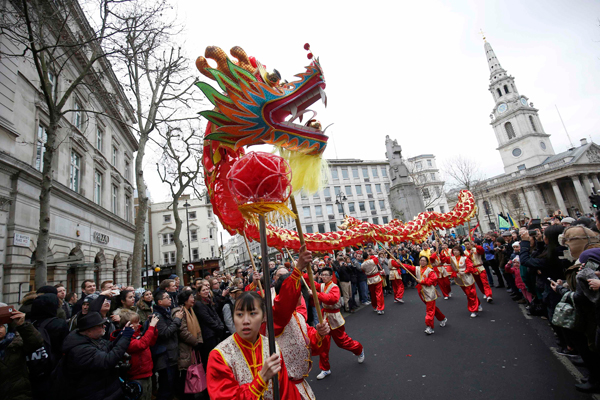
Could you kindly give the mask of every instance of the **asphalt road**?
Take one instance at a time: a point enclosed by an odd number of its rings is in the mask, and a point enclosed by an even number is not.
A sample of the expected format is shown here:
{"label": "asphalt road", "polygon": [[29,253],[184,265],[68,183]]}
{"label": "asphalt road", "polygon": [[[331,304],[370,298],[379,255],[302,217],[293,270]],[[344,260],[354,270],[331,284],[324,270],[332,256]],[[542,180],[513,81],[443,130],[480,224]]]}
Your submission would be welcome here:
{"label": "asphalt road", "polygon": [[576,379],[552,351],[553,341],[547,322],[538,317],[527,319],[522,310],[509,296],[504,289],[494,289],[494,304],[483,303],[483,310],[477,318],[472,319],[467,309],[467,299],[458,286],[452,285],[453,297],[448,300],[438,299],[437,305],[449,320],[447,326],[443,328],[435,321],[435,333],[428,337],[424,332],[425,307],[414,288],[406,291],[403,304],[394,303],[391,295],[385,296],[386,304],[385,315],[377,315],[370,305],[346,317],[346,331],[352,338],[361,342],[365,348],[366,358],[364,364],[358,364],[356,355],[338,348],[332,341],[330,356],[332,375],[320,381],[315,378],[319,372],[317,356],[308,379],[318,399],[446,399],[521,399],[528,400],[557,399],[564,400],[591,399],[592,395],[582,394],[575,390]]}

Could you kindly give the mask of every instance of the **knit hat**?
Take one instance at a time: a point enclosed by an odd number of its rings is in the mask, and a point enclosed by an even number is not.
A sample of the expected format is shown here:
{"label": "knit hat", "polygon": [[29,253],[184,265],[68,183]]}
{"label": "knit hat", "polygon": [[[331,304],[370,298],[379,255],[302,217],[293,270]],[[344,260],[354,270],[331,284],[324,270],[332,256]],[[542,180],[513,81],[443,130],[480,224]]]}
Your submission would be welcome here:
{"label": "knit hat", "polygon": [[566,217],[561,220],[561,223],[565,223],[572,224],[576,221],[574,218],[570,217]]}

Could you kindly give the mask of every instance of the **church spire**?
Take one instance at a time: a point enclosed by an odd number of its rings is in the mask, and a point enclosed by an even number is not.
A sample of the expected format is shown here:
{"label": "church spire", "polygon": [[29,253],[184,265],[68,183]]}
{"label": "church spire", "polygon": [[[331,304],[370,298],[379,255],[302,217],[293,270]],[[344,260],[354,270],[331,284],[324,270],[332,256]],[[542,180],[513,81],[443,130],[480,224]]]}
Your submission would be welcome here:
{"label": "church spire", "polygon": [[506,76],[506,72],[501,66],[490,43],[486,42],[484,37],[485,42],[484,47],[486,53],[486,57],[488,61],[488,64],[490,72],[490,80],[492,81],[503,75]]}

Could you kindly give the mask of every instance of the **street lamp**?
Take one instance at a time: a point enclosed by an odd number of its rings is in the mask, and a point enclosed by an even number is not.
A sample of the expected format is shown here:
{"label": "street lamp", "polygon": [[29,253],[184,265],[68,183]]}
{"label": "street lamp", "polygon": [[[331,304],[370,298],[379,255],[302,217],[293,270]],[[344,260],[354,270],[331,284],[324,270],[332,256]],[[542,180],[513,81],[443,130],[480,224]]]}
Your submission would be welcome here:
{"label": "street lamp", "polygon": [[343,206],[342,207],[342,214],[345,215],[344,204],[344,203],[347,199],[347,198],[344,192],[341,192],[336,195],[336,200],[335,204]]}
{"label": "street lamp", "polygon": [[189,221],[189,214],[188,209],[191,205],[189,204],[187,200],[183,206],[186,208],[186,223],[187,227],[188,247],[188,256],[191,263],[192,258],[191,255],[191,244],[190,240]]}

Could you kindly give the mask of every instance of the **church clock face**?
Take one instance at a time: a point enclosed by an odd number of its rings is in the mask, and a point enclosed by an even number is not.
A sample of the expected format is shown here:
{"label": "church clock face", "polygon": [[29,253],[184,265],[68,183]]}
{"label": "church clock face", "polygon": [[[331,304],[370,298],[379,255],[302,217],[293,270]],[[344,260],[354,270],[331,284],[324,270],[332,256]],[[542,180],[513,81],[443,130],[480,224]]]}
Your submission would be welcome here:
{"label": "church clock face", "polygon": [[527,106],[527,100],[525,98],[521,98],[520,101],[523,106]]}
{"label": "church clock face", "polygon": [[505,103],[503,103],[499,105],[497,109],[500,114],[501,112],[501,114],[507,111],[508,107]]}

